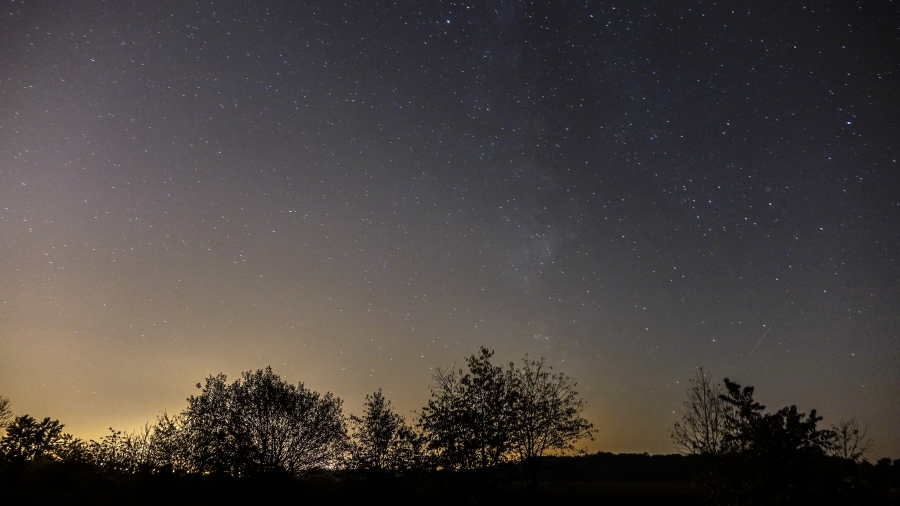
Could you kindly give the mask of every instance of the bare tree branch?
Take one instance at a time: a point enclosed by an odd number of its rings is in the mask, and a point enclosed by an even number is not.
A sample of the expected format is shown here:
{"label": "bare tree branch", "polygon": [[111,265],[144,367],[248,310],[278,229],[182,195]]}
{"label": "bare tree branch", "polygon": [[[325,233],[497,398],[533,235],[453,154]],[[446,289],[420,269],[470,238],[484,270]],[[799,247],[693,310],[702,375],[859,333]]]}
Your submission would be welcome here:
{"label": "bare tree branch", "polygon": [[837,457],[858,462],[863,459],[865,454],[869,451],[872,445],[873,441],[867,437],[867,426],[860,429],[858,421],[854,416],[849,419],[841,419],[838,424],[832,426],[833,436],[829,453]]}
{"label": "bare tree branch", "polygon": [[711,376],[705,373],[702,368],[698,368],[694,379],[690,380],[690,386],[687,391],[688,399],[684,403],[681,410],[682,420],[676,423],[672,431],[671,436],[682,453],[704,455],[721,455],[724,451],[728,405],[721,397],[722,392],[720,385],[712,383]]}

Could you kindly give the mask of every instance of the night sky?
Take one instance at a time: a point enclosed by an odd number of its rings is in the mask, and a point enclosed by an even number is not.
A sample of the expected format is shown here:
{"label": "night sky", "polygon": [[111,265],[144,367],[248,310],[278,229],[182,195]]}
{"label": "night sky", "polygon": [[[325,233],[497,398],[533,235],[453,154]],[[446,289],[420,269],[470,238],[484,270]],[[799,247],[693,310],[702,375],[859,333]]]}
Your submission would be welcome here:
{"label": "night sky", "polygon": [[900,50],[897,2],[883,1],[613,1],[324,1],[10,2],[0,7],[0,395],[10,396],[14,413],[59,418],[76,437],[101,438],[109,426],[132,431],[163,412],[178,413],[204,377],[272,366],[283,378],[342,397],[346,413],[361,413],[364,396],[379,388],[409,420],[426,403],[433,368],[459,364],[481,346],[496,350],[499,362],[539,356],[578,381],[588,417],[599,431],[589,451],[673,453],[669,431],[696,367],[756,388],[756,398],[772,410],[790,404],[825,415],[825,426],[855,414],[876,442],[871,457],[900,457],[900,127]]}

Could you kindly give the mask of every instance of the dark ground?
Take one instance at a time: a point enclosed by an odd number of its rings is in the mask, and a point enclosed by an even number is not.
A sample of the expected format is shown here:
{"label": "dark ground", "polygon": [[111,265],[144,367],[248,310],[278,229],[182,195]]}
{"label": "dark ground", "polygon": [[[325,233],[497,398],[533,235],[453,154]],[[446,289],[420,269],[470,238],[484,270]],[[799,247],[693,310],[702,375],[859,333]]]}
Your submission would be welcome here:
{"label": "dark ground", "polygon": [[[15,469],[7,467],[0,472],[0,504],[184,505],[277,504],[344,505],[375,504],[427,506],[500,504],[633,505],[696,505],[704,503],[700,488],[693,483],[696,459],[677,455],[619,454],[598,453],[580,457],[548,458],[538,491],[527,491],[518,480],[518,469],[514,466],[489,476],[457,473],[421,472],[399,476],[352,472],[323,473],[303,478],[233,478],[209,476],[175,476],[167,473],[127,474],[103,471],[85,464],[52,462]],[[861,488],[851,492],[851,501],[832,495],[815,494],[817,498],[809,503],[817,506],[853,504],[866,505],[900,505],[900,464],[885,459],[876,465],[866,463],[853,467],[859,472],[852,482],[841,484]],[[845,479],[823,478],[829,485]]]}

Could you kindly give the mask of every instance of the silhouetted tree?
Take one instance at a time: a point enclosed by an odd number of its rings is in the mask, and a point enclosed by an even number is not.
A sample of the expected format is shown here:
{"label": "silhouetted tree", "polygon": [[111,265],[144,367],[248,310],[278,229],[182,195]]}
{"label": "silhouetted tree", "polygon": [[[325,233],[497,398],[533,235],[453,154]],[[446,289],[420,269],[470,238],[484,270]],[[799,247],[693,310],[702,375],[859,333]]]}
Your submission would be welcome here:
{"label": "silhouetted tree", "polygon": [[827,448],[832,437],[831,431],[817,429],[816,424],[823,419],[813,410],[806,416],[798,411],[795,405],[787,406],[772,414],[763,414],[765,407],[753,400],[753,387],[743,387],[725,378],[727,393],[722,395],[722,399],[735,409],[727,411],[728,431],[724,440],[731,450],[746,452],[750,451],[760,454],[788,454],[795,455],[805,453],[822,455]]}
{"label": "silhouetted tree", "polygon": [[723,458],[733,447],[732,435],[738,428],[732,424],[733,418],[728,417],[733,408],[722,396],[723,391],[719,383],[713,383],[711,376],[698,367],[687,391],[687,399],[683,404],[681,411],[681,421],[676,422],[670,434],[679,450],[683,454],[695,455],[697,459],[693,469],[694,477],[704,491],[709,501],[714,504],[728,500],[726,481],[728,474],[723,472],[721,467]]}
{"label": "silhouetted tree", "polygon": [[[807,501],[814,497],[829,501],[844,501],[852,495],[854,470],[826,459],[826,453],[835,453],[838,437],[834,431],[816,427],[822,419],[814,409],[807,415],[798,411],[796,405],[786,406],[773,413],[767,413],[764,406],[754,399],[754,387],[744,387],[725,378],[725,389],[720,388],[699,368],[687,392],[689,397],[682,412],[682,420],[675,425],[672,437],[683,453],[699,455],[697,462],[697,478],[709,503],[726,505],[785,504]],[[852,459],[856,449],[865,446],[854,422],[842,422],[846,444],[842,451]],[[858,437],[860,442],[855,447],[853,437]]]}
{"label": "silhouetted tree", "polygon": [[562,452],[573,449],[579,439],[592,437],[593,426],[581,416],[585,402],[578,397],[574,380],[561,373],[552,373],[543,360],[531,361],[526,355],[521,368],[510,362],[506,369],[490,363],[493,352],[481,347],[479,354],[467,358],[468,374],[461,369],[437,370],[431,398],[421,413],[419,423],[431,454],[438,468],[468,471],[491,471],[508,462],[519,461],[523,467],[526,485],[531,488],[537,485],[542,457],[549,452]]}
{"label": "silhouetted tree", "polygon": [[349,449],[351,455],[349,465],[356,469],[386,471],[400,471],[416,466],[420,456],[419,446],[416,436],[411,428],[407,426],[403,417],[392,410],[390,401],[386,400],[380,390],[366,396],[365,411],[362,417],[351,415],[351,433]]}
{"label": "silhouetted tree", "polygon": [[715,501],[724,504],[786,504],[807,499],[817,479],[815,473],[817,466],[822,460],[833,436],[831,431],[818,429],[816,424],[823,419],[813,410],[807,415],[800,413],[795,405],[785,407],[774,413],[764,413],[765,407],[753,399],[754,387],[743,387],[725,378],[726,393],[720,395],[730,408],[726,413],[726,433],[723,439],[725,454],[716,461],[716,472],[709,486]]}
{"label": "silhouetted tree", "polygon": [[512,440],[512,428],[515,422],[510,388],[512,372],[492,365],[489,360],[493,353],[482,347],[478,356],[473,355],[467,359],[469,372],[464,374],[462,369],[436,370],[431,398],[420,414],[419,423],[432,459],[438,468],[462,471],[492,470],[509,459]]}
{"label": "silhouetted tree", "polygon": [[72,437],[62,433],[63,426],[58,420],[52,420],[48,417],[39,422],[27,414],[15,418],[12,423],[8,424],[6,433],[0,441],[0,454],[10,461],[30,461],[46,458],[56,458],[56,451]]}
{"label": "silhouetted tree", "polygon": [[254,372],[244,372],[240,379],[228,385],[224,374],[208,377],[204,386],[197,384],[202,394],[188,398],[189,406],[182,414],[192,470],[204,473],[222,473],[237,476],[281,472],[295,474],[314,468],[333,467],[340,463],[346,440],[346,423],[341,411],[341,401],[328,393],[322,396],[305,388],[302,384],[290,385],[272,372],[271,368]]}
{"label": "silhouetted tree", "polygon": [[871,448],[872,440],[866,436],[867,432],[867,428],[860,429],[857,419],[853,417],[849,419],[841,419],[838,424],[832,426],[833,438],[829,449],[829,453],[837,457],[857,462],[861,460],[866,452]]}
{"label": "silhouetted tree", "polygon": [[522,464],[527,488],[537,488],[541,467],[541,459],[547,452],[560,452],[574,449],[574,443],[583,438],[593,439],[593,425],[581,416],[585,402],[577,396],[576,382],[565,374],[551,372],[551,367],[545,366],[544,359],[532,362],[526,355],[521,368],[512,368],[510,391],[512,417],[510,447],[513,454]]}
{"label": "silhouetted tree", "polygon": [[183,415],[170,416],[165,413],[158,417],[156,423],[153,428],[150,440],[151,461],[155,467],[181,475],[196,472],[188,431],[186,430]]}
{"label": "silhouetted tree", "polygon": [[93,462],[107,470],[129,473],[152,470],[156,464],[152,447],[154,428],[147,424],[141,430],[127,434],[110,428],[110,434],[106,436],[99,442],[92,441],[88,448]]}
{"label": "silhouetted tree", "polygon": [[720,455],[726,450],[725,442],[727,431],[727,412],[730,406],[721,396],[722,392],[719,384],[712,383],[711,376],[705,373],[702,368],[698,368],[687,390],[687,401],[685,401],[681,410],[682,420],[675,424],[671,435],[676,445],[682,453],[707,456],[712,455]]}
{"label": "silhouetted tree", "polygon": [[720,394],[720,398],[726,405],[726,432],[723,438],[723,444],[727,451],[740,453],[751,449],[757,434],[757,429],[761,424],[765,407],[753,399],[754,387],[748,386],[742,388],[739,384],[731,382],[725,377],[726,393]]}

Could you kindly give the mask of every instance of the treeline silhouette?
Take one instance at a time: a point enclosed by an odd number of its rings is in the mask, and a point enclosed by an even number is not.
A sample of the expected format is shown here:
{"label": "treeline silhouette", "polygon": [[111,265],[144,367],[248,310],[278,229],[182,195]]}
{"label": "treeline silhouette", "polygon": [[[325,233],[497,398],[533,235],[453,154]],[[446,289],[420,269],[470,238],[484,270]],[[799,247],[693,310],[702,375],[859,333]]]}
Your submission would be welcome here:
{"label": "treeline silhouette", "polygon": [[882,458],[875,467],[863,458],[872,442],[855,419],[843,420],[829,429],[818,427],[822,419],[813,409],[808,415],[798,411],[796,405],[786,406],[774,412],[766,412],[765,407],[754,399],[754,387],[740,385],[725,378],[723,386],[712,381],[702,369],[698,369],[687,391],[688,399],[684,402],[681,421],[675,424],[670,435],[681,451],[695,458],[695,481],[708,503],[726,505],[785,504],[809,503],[828,504],[898,503],[900,497],[899,462]]}
{"label": "treeline silhouette", "polygon": [[99,441],[84,441],[63,432],[64,426],[57,420],[12,415],[9,398],[0,398],[0,497],[39,502],[147,503],[218,504],[276,499],[315,504],[351,504],[378,499],[403,504],[580,502],[602,500],[610,504],[821,504],[897,504],[900,497],[900,462],[883,459],[873,466],[864,456],[872,444],[854,418],[823,430],[815,410],[807,416],[791,406],[770,414],[753,399],[754,390],[725,380],[724,389],[700,369],[690,384],[681,419],[670,432],[681,455],[575,453],[577,442],[593,438],[594,426],[582,416],[584,404],[571,377],[553,371],[541,358],[498,366],[491,363],[493,352],[483,348],[466,360],[466,369],[435,370],[428,401],[411,423],[395,411],[379,389],[366,397],[361,416],[345,416],[341,399],[286,382],[270,369],[244,372],[232,383],[223,374],[207,377],[179,414],[164,414],[137,432],[113,431]]}

